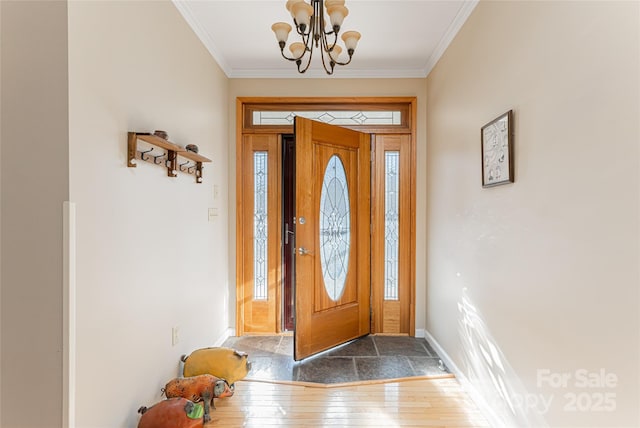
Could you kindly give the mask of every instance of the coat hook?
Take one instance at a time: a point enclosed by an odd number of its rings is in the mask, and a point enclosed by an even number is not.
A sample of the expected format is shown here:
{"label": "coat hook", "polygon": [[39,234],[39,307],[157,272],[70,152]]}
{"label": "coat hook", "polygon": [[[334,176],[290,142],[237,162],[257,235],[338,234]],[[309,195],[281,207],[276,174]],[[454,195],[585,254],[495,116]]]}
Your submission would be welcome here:
{"label": "coat hook", "polygon": [[[161,159],[167,155],[168,154],[164,153],[163,154],[155,156],[153,156],[154,158],[154,164],[159,164],[163,161]],[[160,159],[160,161],[157,160]]]}
{"label": "coat hook", "polygon": [[151,148],[150,150],[144,151],[140,151],[141,160],[145,161],[149,158],[145,158],[144,154],[152,152],[155,149]]}
{"label": "coat hook", "polygon": [[184,170],[183,166],[188,164],[189,162],[190,161],[186,161],[186,162],[179,164],[179,167],[180,171],[184,171]]}
{"label": "coat hook", "polygon": [[[191,174],[195,171],[196,167],[196,165],[193,165],[188,168],[188,173]],[[193,169],[194,171],[191,170]]]}

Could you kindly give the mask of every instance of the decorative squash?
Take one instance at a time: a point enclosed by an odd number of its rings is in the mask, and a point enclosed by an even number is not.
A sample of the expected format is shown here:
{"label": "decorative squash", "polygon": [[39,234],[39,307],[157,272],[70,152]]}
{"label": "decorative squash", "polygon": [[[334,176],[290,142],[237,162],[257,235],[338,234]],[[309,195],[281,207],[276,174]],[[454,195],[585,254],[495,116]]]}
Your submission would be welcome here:
{"label": "decorative squash", "polygon": [[204,374],[209,374],[225,380],[232,388],[236,381],[245,378],[252,366],[248,360],[248,354],[240,352],[230,348],[218,347],[200,349],[195,351],[188,356],[183,356],[182,360],[184,363],[184,376],[189,377]]}
{"label": "decorative squash", "polygon": [[137,412],[143,414],[138,424],[138,428],[202,428],[204,425],[203,415],[204,411],[202,403],[195,403],[184,398],[172,398],[160,402],[149,408],[143,406]]}
{"label": "decorative squash", "polygon": [[209,374],[205,374],[192,377],[180,378],[176,378],[167,383],[165,388],[161,389],[167,398],[182,397],[197,402],[203,401],[204,405],[204,423],[210,422],[210,407],[215,408],[214,402],[214,398],[228,397],[234,395],[226,381]]}

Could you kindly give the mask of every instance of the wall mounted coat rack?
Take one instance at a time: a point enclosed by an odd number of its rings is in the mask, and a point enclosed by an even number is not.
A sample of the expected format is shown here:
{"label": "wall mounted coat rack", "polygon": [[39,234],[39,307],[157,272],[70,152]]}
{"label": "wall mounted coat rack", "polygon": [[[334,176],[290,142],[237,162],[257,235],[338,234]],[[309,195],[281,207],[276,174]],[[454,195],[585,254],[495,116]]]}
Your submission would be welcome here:
{"label": "wall mounted coat rack", "polygon": [[[196,179],[196,183],[202,183],[203,179],[202,175],[203,163],[207,162],[211,162],[211,160],[197,153],[190,151],[158,136],[148,133],[128,132],[128,144],[127,167],[137,167],[136,159],[151,163],[158,165],[164,165],[167,169],[167,175],[170,177],[177,177],[179,171],[194,175]],[[153,146],[150,150],[138,151],[138,140],[141,140]],[[184,158],[186,162],[179,162],[178,157]]]}

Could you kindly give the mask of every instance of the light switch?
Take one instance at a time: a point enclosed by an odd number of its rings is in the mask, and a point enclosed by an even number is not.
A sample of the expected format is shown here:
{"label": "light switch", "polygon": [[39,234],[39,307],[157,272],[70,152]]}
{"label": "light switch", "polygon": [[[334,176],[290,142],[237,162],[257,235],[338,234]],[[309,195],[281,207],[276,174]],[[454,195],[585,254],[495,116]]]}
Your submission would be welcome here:
{"label": "light switch", "polygon": [[208,211],[208,221],[210,222],[214,221],[215,217],[219,216],[218,215],[218,208],[214,208],[216,207],[212,208],[209,208]]}

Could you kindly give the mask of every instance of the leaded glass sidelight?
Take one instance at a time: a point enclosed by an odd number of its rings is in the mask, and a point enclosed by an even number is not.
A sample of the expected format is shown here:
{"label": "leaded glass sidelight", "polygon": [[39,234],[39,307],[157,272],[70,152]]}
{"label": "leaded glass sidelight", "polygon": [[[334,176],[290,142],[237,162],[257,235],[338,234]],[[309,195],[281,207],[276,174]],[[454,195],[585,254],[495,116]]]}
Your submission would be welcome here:
{"label": "leaded glass sidelight", "polygon": [[267,166],[268,160],[268,155],[266,151],[258,151],[254,153],[254,251],[254,300],[267,300],[268,290],[267,261],[267,241],[268,199],[267,186],[268,170]]}
{"label": "leaded glass sidelight", "polygon": [[399,165],[400,155],[398,151],[385,151],[385,235],[384,292],[384,300],[398,300],[398,278],[399,256]]}
{"label": "leaded glass sidelight", "polygon": [[319,220],[320,246],[320,259],[325,289],[329,297],[334,301],[338,301],[344,292],[349,260],[350,244],[350,206],[348,186],[345,169],[341,160],[337,155],[333,155],[328,161],[324,175],[321,193]]}

